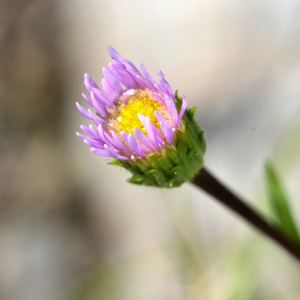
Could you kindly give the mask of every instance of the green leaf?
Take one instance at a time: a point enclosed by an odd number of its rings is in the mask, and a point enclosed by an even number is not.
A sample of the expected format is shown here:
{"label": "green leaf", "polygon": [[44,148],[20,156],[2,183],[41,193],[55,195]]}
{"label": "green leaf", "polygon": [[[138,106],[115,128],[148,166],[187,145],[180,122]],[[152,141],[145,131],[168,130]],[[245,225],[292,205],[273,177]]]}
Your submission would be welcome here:
{"label": "green leaf", "polygon": [[291,239],[294,243],[300,247],[300,238],[298,230],[296,225],[289,205],[289,201],[283,188],[281,184],[277,174],[273,166],[270,162],[267,162],[265,167],[266,171],[267,184],[270,204],[272,210],[274,215],[275,220],[279,229]]}

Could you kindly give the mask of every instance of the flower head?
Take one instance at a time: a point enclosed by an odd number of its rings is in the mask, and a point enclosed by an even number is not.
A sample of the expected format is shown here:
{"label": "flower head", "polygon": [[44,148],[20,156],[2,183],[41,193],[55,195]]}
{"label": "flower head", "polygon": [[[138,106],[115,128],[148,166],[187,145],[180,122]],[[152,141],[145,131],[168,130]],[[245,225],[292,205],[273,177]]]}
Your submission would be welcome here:
{"label": "flower head", "polygon": [[[116,158],[113,162],[126,168],[135,174],[129,182],[159,186],[177,186],[188,180],[177,176],[179,169],[186,168],[189,163],[184,165],[185,158],[179,156],[180,148],[184,145],[198,157],[197,173],[201,167],[203,162],[202,158],[205,150],[205,144],[202,132],[193,120],[194,108],[186,112],[186,99],[183,94],[180,99],[176,93],[174,95],[171,87],[160,70],[158,72],[159,84],[152,78],[143,64],[140,65],[142,73],[129,61],[125,59],[111,47],[107,47],[112,60],[107,67],[102,68],[104,78],[101,80],[102,90],[88,74],[84,74],[84,83],[89,95],[82,94],[84,99],[95,111],[85,109],[77,102],[77,108],[82,115],[91,120],[96,126],[91,125],[87,126],[82,124],[81,128],[87,135],[76,133],[91,149],[93,153],[102,156]],[[194,144],[191,138],[191,133],[197,136]],[[199,150],[202,154],[199,161]],[[191,172],[195,176],[194,167]]]}

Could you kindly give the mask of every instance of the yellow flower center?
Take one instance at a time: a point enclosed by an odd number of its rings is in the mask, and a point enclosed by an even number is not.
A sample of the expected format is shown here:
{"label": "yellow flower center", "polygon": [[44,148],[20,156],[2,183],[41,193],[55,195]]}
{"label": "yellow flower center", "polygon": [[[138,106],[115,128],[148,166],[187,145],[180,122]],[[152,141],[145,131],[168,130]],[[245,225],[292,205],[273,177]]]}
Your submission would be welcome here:
{"label": "yellow flower center", "polygon": [[146,133],[146,130],[140,121],[137,114],[140,113],[144,115],[149,117],[149,118],[156,127],[159,127],[159,124],[154,114],[154,110],[159,110],[161,104],[151,96],[145,95],[144,97],[141,95],[135,95],[135,97],[130,97],[125,105],[121,105],[119,109],[119,114],[116,120],[118,124],[119,131],[124,131],[128,133],[133,133],[133,128],[137,128]]}

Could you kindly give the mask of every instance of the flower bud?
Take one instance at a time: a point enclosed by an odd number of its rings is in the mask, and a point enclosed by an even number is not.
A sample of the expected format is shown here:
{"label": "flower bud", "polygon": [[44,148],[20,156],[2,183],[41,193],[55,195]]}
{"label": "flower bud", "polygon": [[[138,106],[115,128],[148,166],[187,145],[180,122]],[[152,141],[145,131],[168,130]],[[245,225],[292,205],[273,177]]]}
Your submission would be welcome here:
{"label": "flower bud", "polygon": [[187,102],[184,95],[178,96],[177,91],[174,96],[172,89],[161,71],[158,71],[160,85],[150,76],[146,68],[141,64],[141,72],[129,61],[123,58],[114,48],[108,47],[108,51],[113,59],[108,68],[103,68],[102,90],[86,73],[84,82],[90,98],[83,94],[85,101],[95,109],[95,113],[82,107],[79,103],[76,103],[79,111],[83,116],[92,120],[96,127],[92,125],[88,127],[83,125],[81,127],[88,135],[77,133],[96,155],[115,158],[110,164],[122,166],[134,174],[127,182],[136,184],[163,187],[175,187],[194,178],[203,165],[203,158],[205,151],[205,141],[203,133],[194,118],[195,106],[187,110],[186,106]]}

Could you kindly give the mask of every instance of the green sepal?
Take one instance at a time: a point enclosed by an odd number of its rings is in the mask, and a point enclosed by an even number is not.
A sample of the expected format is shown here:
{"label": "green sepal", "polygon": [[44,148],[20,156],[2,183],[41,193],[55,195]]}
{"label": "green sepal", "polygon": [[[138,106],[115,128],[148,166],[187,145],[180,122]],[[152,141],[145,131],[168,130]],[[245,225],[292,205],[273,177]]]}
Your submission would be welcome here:
{"label": "green sepal", "polygon": [[190,150],[189,148],[187,155],[190,156],[191,156],[196,153],[196,149],[195,148],[191,148]]}
{"label": "green sepal", "polygon": [[174,182],[176,178],[175,177],[168,180],[168,182],[169,186],[172,187],[173,186],[173,182]]}
{"label": "green sepal", "polygon": [[179,168],[181,166],[178,165],[176,166],[174,166],[171,170],[172,172],[176,172]]}
{"label": "green sepal", "polygon": [[119,159],[115,159],[109,162],[107,163],[110,165],[112,165],[123,166]]}
{"label": "green sepal", "polygon": [[130,179],[128,179],[127,182],[133,184],[138,185],[142,185],[145,183],[142,181],[137,181]]}
{"label": "green sepal", "polygon": [[176,104],[179,104],[177,105],[181,107],[182,103],[182,98],[178,96],[178,90],[176,90],[174,96]]}
{"label": "green sepal", "polygon": [[133,181],[138,180],[145,180],[147,177],[143,175],[139,174],[134,174],[131,178],[131,180],[135,180]]}
{"label": "green sepal", "polygon": [[196,110],[196,106],[194,106],[190,108],[187,112],[188,115],[191,120],[194,116],[194,114]]}

